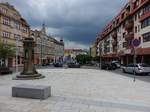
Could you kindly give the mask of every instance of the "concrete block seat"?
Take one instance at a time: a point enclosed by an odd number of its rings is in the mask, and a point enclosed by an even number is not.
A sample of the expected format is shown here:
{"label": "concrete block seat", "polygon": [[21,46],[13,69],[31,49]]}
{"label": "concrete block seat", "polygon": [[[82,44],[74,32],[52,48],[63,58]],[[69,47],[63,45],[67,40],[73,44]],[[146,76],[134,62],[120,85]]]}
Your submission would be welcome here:
{"label": "concrete block seat", "polygon": [[36,99],[44,99],[42,100],[46,99],[51,96],[51,87],[49,86],[38,85],[34,85],[20,84],[21,85],[17,85],[13,87],[12,88],[12,96],[15,97],[29,98]]}

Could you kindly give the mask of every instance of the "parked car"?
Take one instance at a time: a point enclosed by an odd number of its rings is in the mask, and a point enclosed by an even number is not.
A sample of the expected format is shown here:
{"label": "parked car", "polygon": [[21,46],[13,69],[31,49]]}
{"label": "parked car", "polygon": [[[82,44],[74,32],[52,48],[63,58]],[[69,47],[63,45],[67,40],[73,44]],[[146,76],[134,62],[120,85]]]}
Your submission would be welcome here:
{"label": "parked car", "polygon": [[80,68],[80,64],[79,63],[75,63],[71,62],[73,63],[68,63],[68,67],[71,68]]}
{"label": "parked car", "polygon": [[101,65],[101,69],[108,70],[115,70],[116,69],[116,65],[112,63],[102,63]]}
{"label": "parked car", "polygon": [[119,61],[112,61],[111,63],[117,68],[121,68],[121,63],[120,65]]}
{"label": "parked car", "polygon": [[53,64],[55,68],[56,67],[63,67],[63,63],[57,62]]}
{"label": "parked car", "polygon": [[0,67],[0,75],[8,74],[12,74],[12,71],[7,67]]}
{"label": "parked car", "polygon": [[136,64],[129,64],[121,69],[124,71],[122,72],[126,73],[130,73],[135,74],[133,73],[138,74],[144,75],[142,74],[148,75],[150,72],[150,66],[147,64],[143,63],[140,63]]}

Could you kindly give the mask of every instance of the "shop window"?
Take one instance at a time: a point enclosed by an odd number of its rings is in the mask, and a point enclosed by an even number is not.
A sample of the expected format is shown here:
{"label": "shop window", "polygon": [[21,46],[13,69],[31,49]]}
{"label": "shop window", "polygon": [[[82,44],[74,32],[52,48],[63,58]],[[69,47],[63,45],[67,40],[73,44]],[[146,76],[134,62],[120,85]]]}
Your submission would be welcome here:
{"label": "shop window", "polygon": [[149,42],[150,40],[150,32],[143,34],[143,42]]}

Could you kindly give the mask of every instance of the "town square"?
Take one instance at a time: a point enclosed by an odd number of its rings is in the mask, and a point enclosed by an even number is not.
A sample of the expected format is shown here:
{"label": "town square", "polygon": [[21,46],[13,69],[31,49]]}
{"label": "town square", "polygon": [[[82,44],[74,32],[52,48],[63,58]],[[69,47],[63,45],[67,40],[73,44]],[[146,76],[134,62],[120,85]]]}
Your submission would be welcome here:
{"label": "town square", "polygon": [[110,0],[81,0],[27,0],[0,0],[0,112],[150,112],[150,28],[150,0],[116,0],[111,3]]}

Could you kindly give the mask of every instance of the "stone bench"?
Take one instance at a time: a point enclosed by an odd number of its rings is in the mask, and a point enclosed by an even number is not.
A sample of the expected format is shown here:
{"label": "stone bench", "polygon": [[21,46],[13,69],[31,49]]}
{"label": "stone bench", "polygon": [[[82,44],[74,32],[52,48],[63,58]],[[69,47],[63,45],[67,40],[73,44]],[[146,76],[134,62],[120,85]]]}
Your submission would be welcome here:
{"label": "stone bench", "polygon": [[17,97],[30,98],[35,99],[42,99],[42,100],[46,99],[51,96],[51,87],[49,86],[33,85],[22,84],[20,85],[19,85],[12,87],[12,96],[15,97]]}

